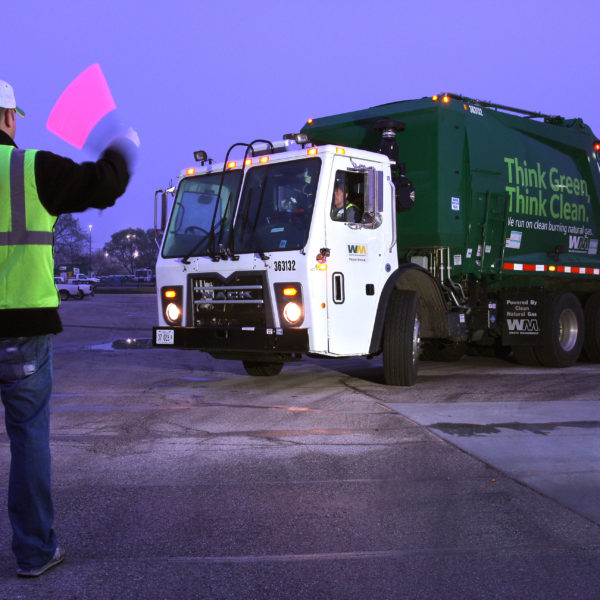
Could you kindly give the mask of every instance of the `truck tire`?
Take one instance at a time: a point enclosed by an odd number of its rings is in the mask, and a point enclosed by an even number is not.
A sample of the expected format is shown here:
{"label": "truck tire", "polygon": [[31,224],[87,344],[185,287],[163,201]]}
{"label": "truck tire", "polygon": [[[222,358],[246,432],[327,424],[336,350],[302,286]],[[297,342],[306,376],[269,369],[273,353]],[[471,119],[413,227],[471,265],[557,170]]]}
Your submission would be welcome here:
{"label": "truck tire", "polygon": [[280,362],[271,362],[249,361],[244,360],[243,363],[244,368],[249,375],[254,376],[273,376],[278,375],[281,371],[284,364]]}
{"label": "truck tire", "polygon": [[535,353],[542,366],[560,368],[572,366],[578,359],[584,343],[584,313],[580,303],[576,296],[569,292],[561,292],[544,297],[543,337],[541,343],[535,347]]}
{"label": "truck tire", "polygon": [[67,301],[69,298],[70,297],[68,291],[64,289],[60,289],[62,290],[59,290],[59,297],[61,301]]}
{"label": "truck tire", "polygon": [[584,339],[584,349],[587,359],[591,362],[596,363],[600,362],[600,293],[597,292],[588,298],[585,304],[584,311],[585,332]]}
{"label": "truck tire", "polygon": [[397,386],[412,386],[416,381],[420,348],[420,322],[418,316],[418,296],[416,292],[404,290],[394,290],[391,295],[384,324],[383,339],[383,358],[384,378],[385,384]]}

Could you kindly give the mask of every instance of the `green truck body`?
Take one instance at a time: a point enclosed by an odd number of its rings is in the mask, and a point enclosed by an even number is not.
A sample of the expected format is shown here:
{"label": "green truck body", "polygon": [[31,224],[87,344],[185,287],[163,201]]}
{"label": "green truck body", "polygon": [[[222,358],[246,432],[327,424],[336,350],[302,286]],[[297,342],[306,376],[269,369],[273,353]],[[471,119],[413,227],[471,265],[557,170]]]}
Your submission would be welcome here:
{"label": "green truck body", "polygon": [[[400,263],[417,263],[441,284],[449,314],[456,313],[462,329],[450,326],[443,340],[421,340],[424,357],[440,359],[461,357],[466,343],[504,355],[512,349],[518,361],[527,365],[568,366],[583,354],[593,361],[600,361],[600,258],[598,251],[600,208],[600,143],[589,127],[579,118],[570,119],[507,107],[451,94],[403,101],[309,121],[302,129],[315,144],[338,144],[381,152],[381,120],[396,120],[405,125],[396,135],[397,156],[390,156],[414,185],[415,201],[409,211],[403,205],[397,213],[397,250]],[[420,297],[421,323],[427,322],[427,299],[422,291],[416,290]],[[402,289],[408,286],[399,279],[395,287]]]}
{"label": "green truck body", "polygon": [[563,267],[599,268],[598,241],[598,223],[600,175],[594,150],[595,136],[581,120],[548,117],[542,122],[527,115],[518,115],[491,108],[454,96],[447,96],[448,102],[429,98],[387,104],[369,109],[315,120],[303,129],[316,144],[333,143],[377,151],[381,136],[372,125],[384,117],[405,122],[406,129],[397,136],[398,160],[406,164],[406,174],[415,185],[416,203],[410,211],[399,213],[397,223],[399,256],[410,257],[435,247],[450,247],[453,278],[470,275],[501,280],[515,275],[514,264],[528,266],[517,274],[528,279],[522,285],[543,285],[543,278],[530,265],[562,267],[556,271],[541,271],[558,279],[565,273]]}

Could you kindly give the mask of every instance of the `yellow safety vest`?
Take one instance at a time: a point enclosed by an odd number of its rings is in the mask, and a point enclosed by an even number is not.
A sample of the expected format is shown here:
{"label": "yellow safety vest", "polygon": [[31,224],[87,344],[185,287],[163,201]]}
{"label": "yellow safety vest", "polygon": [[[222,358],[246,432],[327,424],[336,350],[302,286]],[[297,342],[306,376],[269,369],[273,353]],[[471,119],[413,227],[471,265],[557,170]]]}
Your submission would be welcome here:
{"label": "yellow safety vest", "polygon": [[40,202],[37,190],[34,170],[36,150],[22,150],[6,145],[0,145],[0,310],[15,309],[53,308],[58,306],[58,296],[54,281],[53,246],[53,230],[57,217],[50,214]]}

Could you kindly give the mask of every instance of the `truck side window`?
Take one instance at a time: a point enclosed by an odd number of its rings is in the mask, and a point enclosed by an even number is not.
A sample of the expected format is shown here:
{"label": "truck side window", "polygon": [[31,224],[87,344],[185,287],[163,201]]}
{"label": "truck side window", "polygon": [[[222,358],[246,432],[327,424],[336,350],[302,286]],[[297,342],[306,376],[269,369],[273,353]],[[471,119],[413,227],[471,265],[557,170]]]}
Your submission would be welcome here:
{"label": "truck side window", "polygon": [[365,188],[364,179],[364,174],[338,170],[336,174],[330,214],[332,220],[345,222],[358,223],[362,222],[364,206],[364,192]]}

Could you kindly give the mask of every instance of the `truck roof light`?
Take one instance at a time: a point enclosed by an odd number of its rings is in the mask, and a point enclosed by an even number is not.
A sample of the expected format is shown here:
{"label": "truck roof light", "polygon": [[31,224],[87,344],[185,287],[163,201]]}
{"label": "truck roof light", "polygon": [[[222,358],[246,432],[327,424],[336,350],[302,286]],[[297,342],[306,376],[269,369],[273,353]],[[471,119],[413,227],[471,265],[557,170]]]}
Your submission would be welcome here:
{"label": "truck roof light", "polygon": [[248,159],[245,159],[244,165],[247,166],[253,165],[252,164],[252,159],[250,158],[246,158]]}
{"label": "truck roof light", "polygon": [[343,154],[345,154],[345,149],[340,147],[336,147],[336,153]]}
{"label": "truck roof light", "polygon": [[442,102],[447,104],[448,103],[450,102],[450,96],[448,95],[444,95],[442,98]]}
{"label": "truck roof light", "polygon": [[307,120],[307,124],[309,124],[309,125],[313,123],[314,121],[315,120],[311,118]]}
{"label": "truck roof light", "polygon": [[267,155],[260,157],[259,162],[264,164],[269,162],[269,156]]}
{"label": "truck roof light", "polygon": [[301,145],[309,143],[309,138],[308,134],[304,133],[289,133],[283,135],[283,140],[288,140],[293,141],[297,144]]}
{"label": "truck roof light", "polygon": [[432,95],[432,101],[437,102],[439,98],[439,96],[438,95],[434,95],[433,97]]}
{"label": "truck roof light", "polygon": [[232,161],[228,162],[227,165],[226,165],[228,169],[232,169],[236,167],[237,166],[237,162],[236,161]]}
{"label": "truck roof light", "polygon": [[318,149],[317,147],[313,147],[307,150],[307,155],[313,156],[317,154],[318,154]]}
{"label": "truck roof light", "polygon": [[194,175],[196,171],[196,169],[194,168],[188,168],[186,171],[186,175]]}

